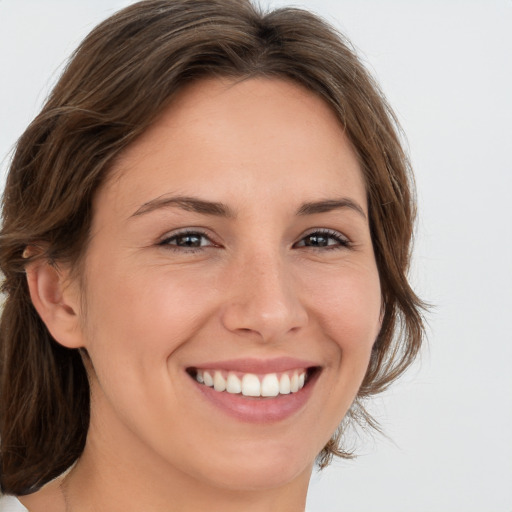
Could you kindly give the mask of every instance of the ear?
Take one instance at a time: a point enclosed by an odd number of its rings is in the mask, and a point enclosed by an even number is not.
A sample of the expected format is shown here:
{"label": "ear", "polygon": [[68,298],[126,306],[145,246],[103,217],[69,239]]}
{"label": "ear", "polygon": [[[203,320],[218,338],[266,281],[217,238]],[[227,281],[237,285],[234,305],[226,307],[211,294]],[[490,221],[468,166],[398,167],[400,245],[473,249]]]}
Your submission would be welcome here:
{"label": "ear", "polygon": [[80,316],[80,297],[78,286],[69,279],[68,273],[46,260],[40,259],[29,263],[26,267],[27,282],[32,302],[40,317],[55,340],[67,348],[79,348],[84,346],[84,339],[81,327]]}

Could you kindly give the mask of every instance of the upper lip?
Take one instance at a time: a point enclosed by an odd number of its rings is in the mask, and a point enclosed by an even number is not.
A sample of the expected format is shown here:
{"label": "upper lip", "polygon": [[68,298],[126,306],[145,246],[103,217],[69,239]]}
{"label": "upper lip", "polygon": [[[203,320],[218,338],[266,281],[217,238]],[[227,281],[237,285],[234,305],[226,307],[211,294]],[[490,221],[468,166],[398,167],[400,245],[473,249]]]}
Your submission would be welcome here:
{"label": "upper lip", "polygon": [[299,359],[291,357],[279,357],[277,358],[262,359],[252,358],[242,358],[219,361],[215,361],[194,365],[193,368],[206,370],[211,369],[230,371],[237,372],[261,374],[283,372],[296,369],[315,367],[320,366],[316,363],[311,361]]}

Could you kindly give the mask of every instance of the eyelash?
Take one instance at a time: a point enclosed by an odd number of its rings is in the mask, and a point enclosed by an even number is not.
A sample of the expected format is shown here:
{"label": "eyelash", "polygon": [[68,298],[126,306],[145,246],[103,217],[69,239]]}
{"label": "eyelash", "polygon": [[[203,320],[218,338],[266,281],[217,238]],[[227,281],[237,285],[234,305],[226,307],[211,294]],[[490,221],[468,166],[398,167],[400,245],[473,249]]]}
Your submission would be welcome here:
{"label": "eyelash", "polygon": [[[329,229],[315,229],[305,234],[298,242],[294,244],[294,247],[308,247],[314,250],[321,251],[326,251],[344,249],[351,247],[351,242],[347,238],[337,231]],[[305,241],[308,237],[322,237],[326,239],[331,239],[337,242],[334,244],[320,246],[316,245],[299,245],[300,243]]]}
{"label": "eyelash", "polygon": [[[194,253],[202,250],[206,247],[220,247],[212,241],[208,234],[197,229],[192,229],[188,230],[184,230],[166,238],[157,244],[159,245],[175,251],[184,251]],[[172,241],[176,241],[180,238],[188,237],[195,237],[200,239],[209,241],[209,245],[203,245],[195,246],[177,245],[179,244],[171,244]]]}
{"label": "eyelash", "polygon": [[[293,244],[293,248],[300,247],[310,248],[317,251],[324,251],[337,250],[351,247],[351,242],[337,231],[328,229],[316,229],[306,234],[297,242]],[[158,245],[176,251],[185,251],[191,253],[199,252],[206,247],[220,247],[216,245],[206,233],[196,229],[182,231],[174,234],[159,242]],[[204,240],[208,240],[209,244],[203,246],[201,241],[199,246],[190,246],[174,244],[172,242],[184,237],[192,237]],[[320,245],[306,245],[306,243],[299,245],[309,237],[322,237],[326,239],[335,240],[336,244]]]}

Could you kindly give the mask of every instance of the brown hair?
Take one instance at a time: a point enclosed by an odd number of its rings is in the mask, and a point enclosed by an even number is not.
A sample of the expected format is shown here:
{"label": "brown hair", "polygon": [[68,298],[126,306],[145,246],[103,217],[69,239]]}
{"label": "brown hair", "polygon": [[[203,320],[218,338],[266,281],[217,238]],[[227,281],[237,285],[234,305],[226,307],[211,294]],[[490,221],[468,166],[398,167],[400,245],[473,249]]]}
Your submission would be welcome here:
{"label": "brown hair", "polygon": [[[19,140],[11,164],[3,200],[3,224],[0,241],[0,268],[4,276],[5,302],[0,325],[0,484],[3,492],[21,494],[32,492],[66,469],[80,456],[86,439],[89,417],[89,391],[87,377],[79,351],[66,349],[54,341],[32,305],[26,283],[24,249],[29,245],[41,247],[38,256],[56,264],[65,261],[76,267],[87,246],[93,196],[104,181],[113,160],[153,122],[181,87],[204,76],[245,78],[261,76],[291,79],[319,95],[337,114],[360,159],[367,189],[371,232],[381,281],[383,304],[383,322],[364,381],[348,417],[373,422],[360,403],[366,398],[383,390],[411,364],[422,341],[421,303],[411,289],[406,278],[415,213],[409,164],[401,145],[396,120],[377,86],[344,38],[312,13],[289,8],[263,13],[246,0],[146,0],[127,7],[99,25],[79,46],[43,108]],[[340,447],[340,430],[319,455],[319,465],[324,467],[333,455],[351,456]]]}

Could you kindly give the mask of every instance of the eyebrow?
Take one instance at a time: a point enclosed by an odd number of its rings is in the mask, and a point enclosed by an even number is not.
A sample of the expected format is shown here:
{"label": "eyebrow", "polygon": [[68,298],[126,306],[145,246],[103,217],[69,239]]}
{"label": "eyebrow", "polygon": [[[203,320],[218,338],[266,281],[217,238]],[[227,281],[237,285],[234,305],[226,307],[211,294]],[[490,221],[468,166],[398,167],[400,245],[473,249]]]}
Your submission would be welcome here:
{"label": "eyebrow", "polygon": [[235,213],[226,205],[222,203],[209,201],[193,197],[183,196],[173,196],[171,197],[159,197],[143,204],[132,216],[133,217],[142,215],[158,209],[170,207],[177,207],[187,211],[208,215],[218,216],[222,217],[231,218],[235,217]]}
{"label": "eyebrow", "polygon": [[[130,217],[136,217],[162,208],[175,207],[188,211],[206,215],[210,215],[228,218],[235,218],[236,214],[232,209],[223,203],[210,201],[188,196],[161,196],[145,203],[134,212]],[[346,208],[350,209],[356,212],[366,219],[366,215],[362,207],[356,202],[349,198],[342,198],[338,199],[329,199],[305,203],[300,206],[296,213],[299,216],[304,216],[318,214]]]}
{"label": "eyebrow", "polygon": [[297,210],[297,215],[301,216],[306,215],[310,215],[328,212],[335,210],[348,208],[358,213],[365,219],[367,218],[363,208],[358,203],[351,199],[347,198],[341,198],[339,199],[329,199],[318,201],[305,203]]}

